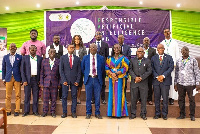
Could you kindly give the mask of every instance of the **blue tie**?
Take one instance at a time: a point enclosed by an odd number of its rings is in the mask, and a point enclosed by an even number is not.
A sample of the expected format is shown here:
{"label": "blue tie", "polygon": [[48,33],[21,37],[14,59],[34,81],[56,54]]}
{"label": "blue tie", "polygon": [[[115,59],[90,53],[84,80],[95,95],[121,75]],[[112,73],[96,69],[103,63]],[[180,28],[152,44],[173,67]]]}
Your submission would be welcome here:
{"label": "blue tie", "polygon": [[98,48],[98,53],[100,50],[100,42],[99,41],[97,42]]}

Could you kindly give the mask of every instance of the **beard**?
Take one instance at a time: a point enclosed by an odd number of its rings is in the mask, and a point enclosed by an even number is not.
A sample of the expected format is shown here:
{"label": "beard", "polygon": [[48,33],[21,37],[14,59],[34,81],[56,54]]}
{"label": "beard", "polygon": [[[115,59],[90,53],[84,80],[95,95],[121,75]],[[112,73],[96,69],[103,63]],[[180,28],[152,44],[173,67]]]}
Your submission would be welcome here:
{"label": "beard", "polygon": [[61,42],[58,41],[54,42],[56,45],[60,45],[58,44]]}
{"label": "beard", "polygon": [[38,38],[36,37],[31,37],[30,35],[31,40],[36,40]]}

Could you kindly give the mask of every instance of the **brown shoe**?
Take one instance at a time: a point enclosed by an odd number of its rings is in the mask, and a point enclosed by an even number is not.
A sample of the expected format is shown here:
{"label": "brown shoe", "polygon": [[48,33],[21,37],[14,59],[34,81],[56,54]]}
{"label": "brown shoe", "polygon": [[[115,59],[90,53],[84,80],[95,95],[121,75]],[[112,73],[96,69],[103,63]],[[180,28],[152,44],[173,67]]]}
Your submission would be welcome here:
{"label": "brown shoe", "polygon": [[148,101],[149,106],[150,105],[153,105],[153,102],[152,101]]}

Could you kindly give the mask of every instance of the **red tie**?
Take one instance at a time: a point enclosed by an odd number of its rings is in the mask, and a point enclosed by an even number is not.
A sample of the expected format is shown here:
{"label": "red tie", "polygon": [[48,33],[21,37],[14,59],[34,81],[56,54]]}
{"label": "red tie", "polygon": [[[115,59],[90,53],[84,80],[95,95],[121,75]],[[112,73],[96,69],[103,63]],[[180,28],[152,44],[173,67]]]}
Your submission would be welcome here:
{"label": "red tie", "polygon": [[70,67],[72,70],[72,55],[70,55]]}
{"label": "red tie", "polygon": [[92,68],[92,72],[93,76],[96,76],[96,72],[95,63],[95,59],[93,54]]}

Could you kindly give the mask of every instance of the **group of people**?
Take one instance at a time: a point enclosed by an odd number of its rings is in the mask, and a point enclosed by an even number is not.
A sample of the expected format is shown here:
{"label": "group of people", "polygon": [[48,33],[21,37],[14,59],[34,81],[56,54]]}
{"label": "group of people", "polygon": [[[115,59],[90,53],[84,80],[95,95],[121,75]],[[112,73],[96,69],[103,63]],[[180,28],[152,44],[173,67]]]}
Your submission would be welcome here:
{"label": "group of people", "polygon": [[[2,64],[2,79],[6,87],[6,106],[7,116],[11,115],[11,98],[13,87],[15,88],[16,106],[14,116],[19,116],[21,97],[21,85],[24,84],[24,92],[25,96],[23,117],[29,115],[30,109],[30,105],[31,91],[33,98],[33,106],[32,110],[34,115],[38,116],[38,101],[40,96],[39,92],[43,91],[43,110],[42,117],[46,117],[49,110],[49,100],[51,100],[51,105],[50,112],[52,117],[56,118],[56,102],[59,88],[59,97],[62,102],[63,114],[60,116],[63,118],[67,117],[67,100],[69,88],[71,89],[72,103],[71,108],[72,118],[77,118],[76,111],[76,106],[81,103],[81,89],[84,82],[86,95],[86,119],[90,119],[92,114],[92,104],[95,104],[95,118],[102,119],[100,112],[100,102],[106,105],[105,90],[106,86],[105,81],[106,76],[108,76],[109,82],[109,90],[107,116],[111,117],[115,117],[129,116],[130,119],[136,118],[136,111],[138,102],[141,101],[141,110],[140,115],[142,119],[147,120],[146,101],[149,105],[153,105],[152,98],[153,91],[154,91],[155,113],[154,119],[162,118],[167,121],[168,109],[168,104],[173,105],[174,101],[178,96],[178,101],[180,109],[180,115],[177,119],[185,119],[185,97],[187,92],[190,104],[190,117],[193,122],[195,119],[195,97],[193,94],[194,89],[200,89],[199,83],[200,79],[200,75],[197,60],[189,56],[189,50],[186,46],[181,49],[182,56],[180,58],[178,45],[175,40],[171,38],[169,29],[164,30],[165,39],[157,47],[157,54],[155,49],[150,47],[150,40],[147,36],[143,40],[143,46],[138,48],[136,52],[136,57],[132,58],[130,46],[124,44],[124,35],[118,35],[118,44],[113,45],[111,56],[109,56],[109,48],[107,43],[102,41],[102,34],[99,30],[95,34],[96,43],[90,43],[88,56],[80,35],[76,35],[72,38],[72,42],[68,45],[66,50],[64,46],[60,45],[60,39],[59,35],[54,35],[53,40],[53,44],[46,48],[45,44],[37,40],[38,32],[34,29],[30,31],[30,40],[23,44],[21,50],[21,55],[16,53],[17,48],[14,43],[10,44],[10,53],[4,56]],[[130,86],[131,100],[130,117],[128,110],[126,97],[127,81],[131,75],[131,82]],[[161,112],[160,108],[160,101],[163,105]]]}

